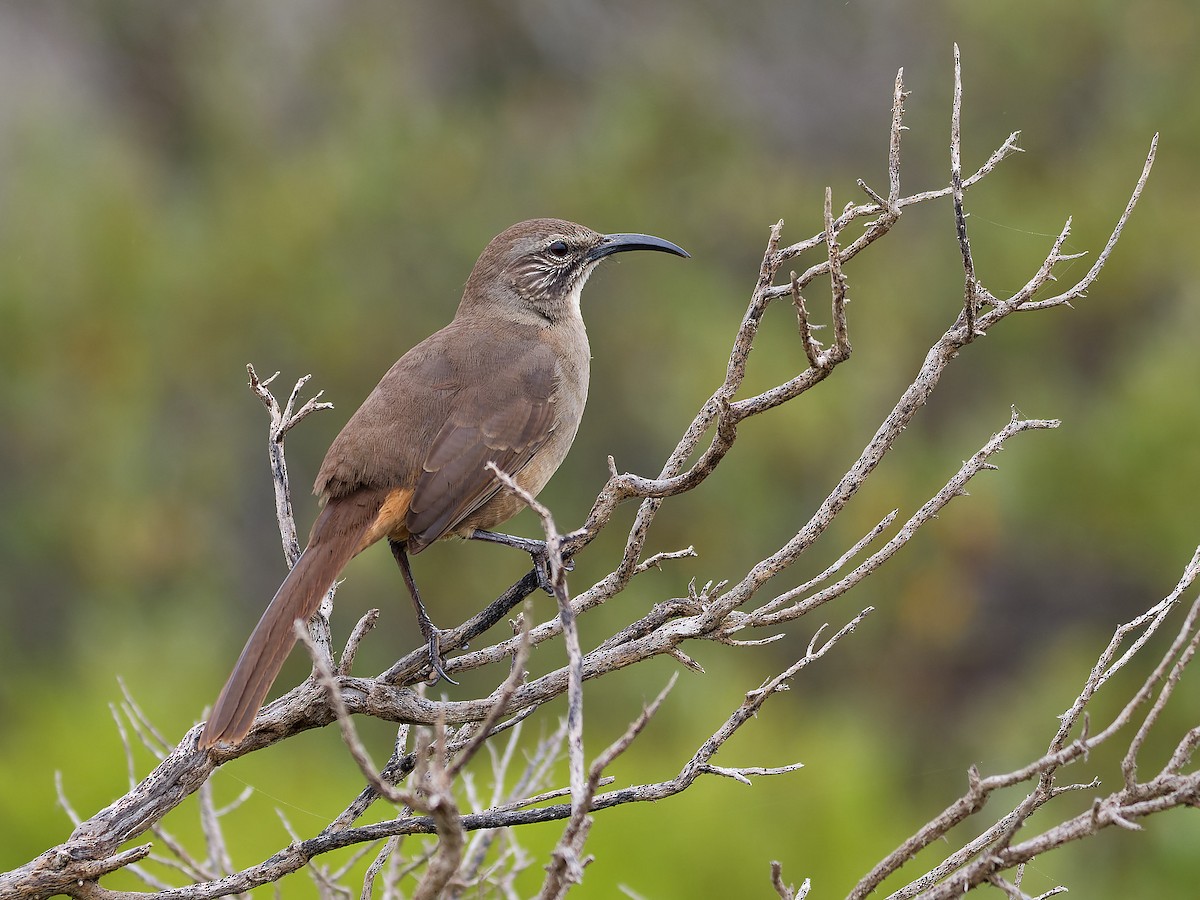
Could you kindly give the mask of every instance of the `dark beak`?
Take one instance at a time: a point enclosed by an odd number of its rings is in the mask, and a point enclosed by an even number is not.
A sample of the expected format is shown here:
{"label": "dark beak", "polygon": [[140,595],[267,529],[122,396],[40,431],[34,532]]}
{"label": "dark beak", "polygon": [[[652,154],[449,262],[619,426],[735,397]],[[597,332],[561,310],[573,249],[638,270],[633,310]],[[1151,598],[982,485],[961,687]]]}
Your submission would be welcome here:
{"label": "dark beak", "polygon": [[603,236],[600,242],[588,252],[586,257],[589,262],[599,260],[613,253],[634,250],[651,250],[671,253],[686,258],[691,256],[676,244],[651,235],[636,233],[617,233]]}

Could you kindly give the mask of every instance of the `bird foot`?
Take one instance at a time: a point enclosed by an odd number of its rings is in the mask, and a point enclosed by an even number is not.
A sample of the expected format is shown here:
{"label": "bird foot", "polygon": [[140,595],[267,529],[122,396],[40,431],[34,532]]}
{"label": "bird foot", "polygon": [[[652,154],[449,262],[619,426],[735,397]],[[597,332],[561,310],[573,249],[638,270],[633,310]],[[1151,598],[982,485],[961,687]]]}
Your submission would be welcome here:
{"label": "bird foot", "polygon": [[[545,542],[536,542],[541,544],[540,548],[528,548],[536,573],[539,587],[547,594],[553,596],[555,591],[551,570],[549,555]],[[568,572],[573,571],[575,567],[574,560],[565,557],[562,561],[563,569]]]}
{"label": "bird foot", "polygon": [[430,663],[431,673],[426,683],[431,686],[436,684],[442,679],[453,685],[459,685],[458,681],[449,676],[445,670],[445,658],[441,649],[441,631],[431,625],[426,636]]}

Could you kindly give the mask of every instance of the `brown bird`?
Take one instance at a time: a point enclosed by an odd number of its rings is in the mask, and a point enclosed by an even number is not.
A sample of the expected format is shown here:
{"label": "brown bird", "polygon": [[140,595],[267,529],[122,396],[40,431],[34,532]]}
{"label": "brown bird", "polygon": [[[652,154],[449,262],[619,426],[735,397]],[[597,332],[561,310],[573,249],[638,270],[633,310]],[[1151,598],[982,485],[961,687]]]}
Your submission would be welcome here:
{"label": "brown bird", "polygon": [[386,537],[413,601],[435,675],[444,677],[439,637],[420,600],[407,557],[451,535],[509,543],[537,555],[543,543],[489,532],[525,506],[485,466],[490,461],[535,496],[564,460],[580,425],[588,389],[590,349],[580,309],[580,293],[591,271],[608,255],[627,250],[654,250],[689,256],[673,243],[645,234],[602,234],[560,219],[535,219],[511,226],[493,239],[476,262],[452,322],[408,351],[388,372],[331,444],[313,488],[323,505],[304,550],[259,621],[218,698],[199,741],[200,748],[242,740],[295,642],[294,622],[308,620],[350,558]]}

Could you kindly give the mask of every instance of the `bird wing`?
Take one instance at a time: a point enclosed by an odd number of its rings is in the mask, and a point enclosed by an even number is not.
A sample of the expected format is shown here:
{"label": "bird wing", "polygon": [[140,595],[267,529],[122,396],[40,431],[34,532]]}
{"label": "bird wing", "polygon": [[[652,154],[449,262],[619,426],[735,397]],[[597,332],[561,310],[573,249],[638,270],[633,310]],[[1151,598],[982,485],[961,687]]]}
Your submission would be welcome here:
{"label": "bird wing", "polygon": [[555,358],[547,346],[541,342],[526,345],[523,352],[460,385],[450,403],[445,422],[432,441],[414,487],[405,523],[410,551],[415,553],[452,530],[490,500],[502,489],[502,484],[486,466],[489,461],[506,474],[517,476],[549,439],[555,427],[556,411],[552,396],[556,375]]}

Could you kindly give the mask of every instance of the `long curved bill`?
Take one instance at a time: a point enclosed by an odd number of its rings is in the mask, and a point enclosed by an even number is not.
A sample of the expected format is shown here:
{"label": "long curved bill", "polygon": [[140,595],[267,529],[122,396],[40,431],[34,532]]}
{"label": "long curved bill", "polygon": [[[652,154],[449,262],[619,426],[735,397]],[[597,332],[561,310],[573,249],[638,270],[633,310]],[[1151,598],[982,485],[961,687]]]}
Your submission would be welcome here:
{"label": "long curved bill", "polygon": [[691,255],[672,242],[650,235],[638,233],[616,233],[603,236],[602,241],[588,252],[587,260],[596,261],[614,253],[633,250],[651,250],[671,253],[688,259]]}

